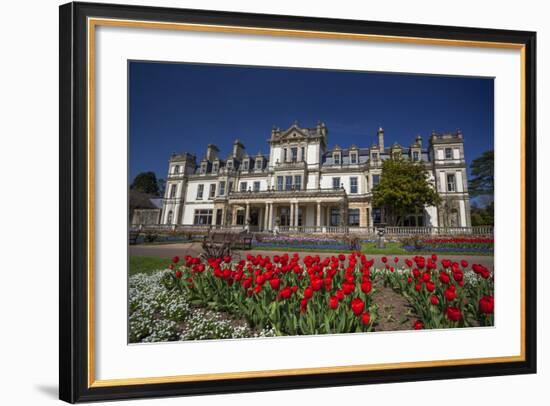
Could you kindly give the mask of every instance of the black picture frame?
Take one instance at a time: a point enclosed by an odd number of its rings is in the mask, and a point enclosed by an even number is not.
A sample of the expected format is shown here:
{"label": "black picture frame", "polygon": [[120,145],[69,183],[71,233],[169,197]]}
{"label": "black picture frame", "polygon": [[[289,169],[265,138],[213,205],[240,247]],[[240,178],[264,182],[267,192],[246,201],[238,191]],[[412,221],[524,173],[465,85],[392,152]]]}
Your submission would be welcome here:
{"label": "black picture frame", "polygon": [[[532,32],[349,20],[254,14],[197,10],[87,3],[68,3],[60,7],[60,33],[59,37],[60,61],[60,100],[59,111],[60,133],[60,272],[59,277],[60,355],[59,398],[68,402],[76,402],[168,396],[196,395],[366,384],[535,373],[536,369],[536,101],[536,33]],[[525,338],[525,358],[517,362],[410,368],[356,372],[327,373],[187,382],[160,383],[99,387],[90,387],[88,377],[88,281],[87,277],[88,255],[88,221],[87,212],[89,201],[87,169],[87,127],[88,123],[87,92],[87,21],[88,17],[96,17],[182,23],[191,23],[310,31],[337,32],[389,36],[518,44],[524,47],[525,58],[524,105],[524,138],[525,162],[523,223],[525,228],[524,255],[525,276],[523,293],[525,312],[524,328]]]}

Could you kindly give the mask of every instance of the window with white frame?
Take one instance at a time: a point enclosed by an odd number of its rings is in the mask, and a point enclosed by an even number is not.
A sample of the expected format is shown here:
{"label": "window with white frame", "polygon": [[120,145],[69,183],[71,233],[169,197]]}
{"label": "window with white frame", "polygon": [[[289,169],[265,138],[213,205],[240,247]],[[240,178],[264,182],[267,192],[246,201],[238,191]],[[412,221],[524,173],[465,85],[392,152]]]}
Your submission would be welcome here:
{"label": "window with white frame", "polygon": [[290,191],[288,190],[292,190],[292,176],[286,176],[285,179],[285,190]]}
{"label": "window with white frame", "polygon": [[445,148],[445,159],[452,159],[452,148]]}
{"label": "window with white frame", "polygon": [[196,209],[194,213],[194,224],[197,225],[208,225],[212,224],[212,209]]}
{"label": "window with white frame", "polygon": [[277,176],[277,189],[278,191],[282,191],[284,187],[284,177],[282,176]]}
{"label": "window with white frame", "polygon": [[225,188],[226,182],[224,181],[220,181],[219,184],[219,194],[220,196],[224,196],[225,194]]}
{"label": "window with white frame", "polygon": [[259,181],[255,181],[253,184],[253,191],[255,192],[259,192],[260,190],[260,183]]}
{"label": "window with white frame", "polygon": [[176,184],[172,184],[170,188],[169,198],[175,198],[176,196],[177,186]]}
{"label": "window with white frame", "polygon": [[377,186],[380,182],[380,175],[378,174],[373,174],[372,177],[372,185],[373,187]]}
{"label": "window with white frame", "polygon": [[455,174],[449,173],[447,175],[447,191],[450,192],[455,192],[456,190],[456,178]]}
{"label": "window with white frame", "polygon": [[350,155],[350,163],[353,164],[357,164],[357,154],[356,152],[352,152]]}
{"label": "window with white frame", "polygon": [[233,183],[233,181],[229,181],[228,184],[228,194],[232,192],[233,192],[234,181]]}
{"label": "window with white frame", "polygon": [[248,160],[244,160],[243,163],[243,167],[242,169],[246,171],[249,169],[249,162]]}
{"label": "window with white frame", "polygon": [[333,177],[332,180],[332,188],[335,189],[339,189],[341,185],[340,182],[340,177]]}
{"label": "window with white frame", "polygon": [[202,200],[203,198],[204,188],[204,184],[199,184],[197,190],[197,195],[196,199],[198,200]]}
{"label": "window with white frame", "polygon": [[335,152],[334,154],[333,152],[333,160],[335,165],[340,165],[341,161],[341,154],[339,152]]}
{"label": "window with white frame", "polygon": [[296,162],[297,161],[298,149],[297,147],[292,147],[291,150],[291,158],[292,162]]}
{"label": "window with white frame", "polygon": [[176,174],[180,173],[179,172],[179,167],[180,169],[179,165],[175,165],[173,169],[173,173]]}
{"label": "window with white frame", "polygon": [[417,151],[413,151],[413,161],[419,161],[419,152]]}
{"label": "window with white frame", "polygon": [[213,172],[217,172],[219,167],[219,166],[218,162],[214,162],[216,163],[213,163],[212,170]]}
{"label": "window with white frame", "polygon": [[358,209],[348,209],[348,225],[351,226],[359,226],[360,224],[360,209],[356,208]]}
{"label": "window with white frame", "polygon": [[215,197],[216,185],[214,184],[210,184],[209,195],[209,199],[213,199]]}
{"label": "window with white frame", "polygon": [[358,178],[356,177],[350,177],[350,193],[358,193]]}
{"label": "window with white frame", "polygon": [[241,182],[240,185],[240,190],[241,192],[245,192],[247,189],[247,182]]}
{"label": "window with white frame", "polygon": [[302,188],[301,184],[303,183],[301,182],[302,176],[300,175],[295,175],[294,178],[294,187],[296,190],[300,190]]}

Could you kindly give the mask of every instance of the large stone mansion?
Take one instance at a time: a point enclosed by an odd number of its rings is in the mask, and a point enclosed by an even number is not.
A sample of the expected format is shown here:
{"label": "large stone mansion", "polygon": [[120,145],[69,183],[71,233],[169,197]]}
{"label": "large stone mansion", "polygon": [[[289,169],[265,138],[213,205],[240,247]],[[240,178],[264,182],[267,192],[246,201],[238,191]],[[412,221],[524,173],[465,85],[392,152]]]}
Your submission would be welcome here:
{"label": "large stone mansion", "polygon": [[380,181],[382,162],[387,159],[403,158],[424,163],[429,174],[429,179],[443,199],[440,207],[426,207],[422,212],[412,213],[404,219],[404,226],[427,226],[470,227],[470,208],[462,132],[430,135],[428,145],[423,145],[422,136],[417,136],[412,144],[406,147],[396,143],[385,147],[384,130],[380,127],[377,132],[377,143],[368,147],[351,146],[347,148],[335,147],[328,150],[328,129],[322,122],[313,128],[302,128],[296,124],[285,130],[274,128],[268,141],[270,153],[249,155],[240,141],[236,140],[228,157],[221,159],[217,145],[208,144],[205,155],[199,162],[196,156],[186,153],[172,155],[169,161],[168,175],[160,220],[160,224],[225,226],[234,225],[246,226],[256,230],[269,230],[302,227],[320,231],[333,227],[371,227],[384,222],[383,209],[372,206],[372,188]]}

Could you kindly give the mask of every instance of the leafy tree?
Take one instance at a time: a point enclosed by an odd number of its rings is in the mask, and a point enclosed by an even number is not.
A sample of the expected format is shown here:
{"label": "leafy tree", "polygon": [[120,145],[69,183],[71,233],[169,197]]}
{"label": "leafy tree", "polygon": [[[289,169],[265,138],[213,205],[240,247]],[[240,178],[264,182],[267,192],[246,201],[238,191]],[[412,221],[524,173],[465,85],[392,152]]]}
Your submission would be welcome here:
{"label": "leafy tree", "polygon": [[151,171],[147,172],[143,172],[137,175],[129,188],[132,190],[156,196],[159,196],[159,187],[155,173]]}
{"label": "leafy tree", "polygon": [[494,151],[490,150],[483,153],[480,157],[473,160],[470,166],[472,179],[469,182],[469,191],[472,196],[480,195],[492,195],[494,192]]}
{"label": "leafy tree", "polygon": [[428,174],[423,164],[401,159],[397,160],[392,159],[383,161],[381,180],[379,184],[373,188],[373,203],[374,207],[380,207],[384,208],[386,221],[389,225],[401,225],[406,215],[420,212],[427,205],[439,205],[441,198],[437,192],[428,181]]}
{"label": "leafy tree", "polygon": [[483,208],[473,206],[471,210],[471,218],[472,226],[494,226],[494,202],[491,202]]}

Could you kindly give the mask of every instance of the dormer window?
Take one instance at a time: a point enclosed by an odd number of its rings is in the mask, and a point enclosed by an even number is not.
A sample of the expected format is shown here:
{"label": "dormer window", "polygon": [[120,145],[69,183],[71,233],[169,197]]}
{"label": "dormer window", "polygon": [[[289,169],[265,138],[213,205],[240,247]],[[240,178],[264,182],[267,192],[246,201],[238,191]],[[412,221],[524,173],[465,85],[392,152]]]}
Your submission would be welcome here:
{"label": "dormer window", "polygon": [[375,161],[377,161],[379,158],[379,154],[377,152],[373,152],[371,156],[372,156],[372,160]]}
{"label": "dormer window", "polygon": [[201,163],[201,173],[204,174],[206,173],[207,169],[207,163],[205,162],[203,163]]}
{"label": "dormer window", "polygon": [[218,162],[214,162],[216,163],[213,163],[212,170],[212,172],[218,172],[219,167],[219,163]]}
{"label": "dormer window", "polygon": [[357,154],[356,152],[352,152],[351,154],[350,152],[350,163],[353,164],[357,164]]}
{"label": "dormer window", "polygon": [[341,156],[339,152],[335,153],[333,153],[333,158],[335,166],[336,165],[340,165],[341,163]]}
{"label": "dormer window", "polygon": [[417,162],[418,161],[420,160],[419,152],[417,151],[413,151],[413,161]]}
{"label": "dormer window", "polygon": [[393,159],[397,160],[400,159],[401,155],[401,152],[400,151],[396,151],[391,155],[393,155]]}
{"label": "dormer window", "polygon": [[179,172],[179,167],[180,169],[179,165],[175,165],[173,169],[173,173],[176,174],[180,173]]}
{"label": "dormer window", "polygon": [[452,148],[445,148],[445,159],[452,159]]}
{"label": "dormer window", "polygon": [[233,167],[233,162],[234,161],[230,160],[227,162],[227,167],[228,169],[232,169]]}
{"label": "dormer window", "polygon": [[243,170],[247,171],[249,168],[249,162],[250,161],[246,160],[244,161],[243,162]]}
{"label": "dormer window", "polygon": [[255,162],[255,169],[262,169],[262,165],[263,161],[262,159],[257,159]]}

